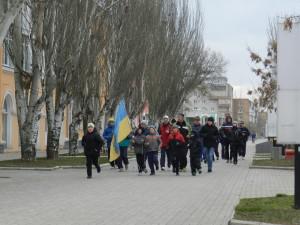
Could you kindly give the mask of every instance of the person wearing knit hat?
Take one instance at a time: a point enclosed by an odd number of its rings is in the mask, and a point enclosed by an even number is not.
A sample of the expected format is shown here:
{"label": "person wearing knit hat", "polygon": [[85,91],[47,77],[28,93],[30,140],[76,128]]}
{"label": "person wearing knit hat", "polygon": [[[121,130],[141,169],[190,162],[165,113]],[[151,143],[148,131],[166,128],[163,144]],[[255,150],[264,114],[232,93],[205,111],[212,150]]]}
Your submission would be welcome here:
{"label": "person wearing knit hat", "polygon": [[84,152],[86,157],[87,177],[88,179],[92,178],[92,167],[93,163],[96,168],[98,173],[100,173],[101,169],[98,162],[98,159],[100,155],[100,151],[104,143],[104,142],[98,132],[96,131],[95,126],[93,123],[88,123],[88,129],[87,133],[83,136],[82,143],[83,148],[84,146]]}
{"label": "person wearing knit hat", "polygon": [[209,117],[206,124],[201,130],[201,135],[203,138],[203,142],[206,159],[208,167],[208,171],[209,173],[212,172],[213,157],[214,155],[216,144],[219,134],[217,127],[214,124],[214,118],[210,117]]}

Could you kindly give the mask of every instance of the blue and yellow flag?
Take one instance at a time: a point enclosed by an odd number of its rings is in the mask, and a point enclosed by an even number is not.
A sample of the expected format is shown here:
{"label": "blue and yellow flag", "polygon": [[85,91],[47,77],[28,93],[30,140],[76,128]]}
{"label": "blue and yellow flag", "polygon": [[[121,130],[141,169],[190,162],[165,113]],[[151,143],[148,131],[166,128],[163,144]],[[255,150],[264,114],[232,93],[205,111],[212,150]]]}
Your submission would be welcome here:
{"label": "blue and yellow flag", "polygon": [[124,99],[123,99],[119,102],[115,115],[115,124],[113,138],[111,143],[110,152],[110,162],[116,160],[120,155],[120,150],[119,145],[122,141],[128,137],[128,136],[132,131],[129,118],[127,113]]}

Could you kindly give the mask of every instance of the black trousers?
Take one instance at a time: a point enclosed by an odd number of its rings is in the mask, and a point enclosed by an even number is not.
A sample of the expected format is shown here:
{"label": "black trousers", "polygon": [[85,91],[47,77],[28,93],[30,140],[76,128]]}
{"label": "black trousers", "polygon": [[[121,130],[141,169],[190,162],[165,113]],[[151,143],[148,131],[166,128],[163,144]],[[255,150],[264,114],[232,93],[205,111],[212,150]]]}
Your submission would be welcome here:
{"label": "black trousers", "polygon": [[239,151],[239,155],[243,157],[245,157],[246,153],[246,141],[243,141],[240,146]]}
{"label": "black trousers", "polygon": [[230,155],[231,151],[230,149],[231,147],[229,142],[226,143],[224,143],[224,147],[225,159],[227,160],[232,159],[231,154]]}
{"label": "black trousers", "polygon": [[98,161],[98,157],[100,157],[96,154],[91,154],[93,155],[87,155],[86,158],[86,160],[87,174],[90,178],[92,175],[92,165],[93,165],[98,169],[96,170],[100,170],[100,167]]}
{"label": "black trousers", "polygon": [[119,169],[123,168],[123,162],[126,166],[127,165],[129,164],[128,157],[128,147],[120,147],[120,156],[116,161],[117,165]]}
{"label": "black trousers", "polygon": [[198,148],[192,148],[190,151],[190,164],[192,173],[197,171],[201,169],[200,152],[200,150],[199,152],[200,147]]}
{"label": "black trousers", "polygon": [[138,166],[138,171],[141,172],[146,168],[145,163],[145,158],[144,154],[136,154],[136,158]]}
{"label": "black trousers", "polygon": [[172,151],[171,154],[172,159],[173,169],[176,174],[179,174],[180,160],[180,155],[179,151]]}
{"label": "black trousers", "polygon": [[238,161],[238,153],[240,145],[234,144],[232,144],[230,150],[230,160],[233,160],[234,163],[237,163]]}
{"label": "black trousers", "polygon": [[186,168],[187,164],[187,157],[188,149],[186,145],[184,144],[181,148],[179,152],[179,158],[180,170],[181,170],[185,168]]}

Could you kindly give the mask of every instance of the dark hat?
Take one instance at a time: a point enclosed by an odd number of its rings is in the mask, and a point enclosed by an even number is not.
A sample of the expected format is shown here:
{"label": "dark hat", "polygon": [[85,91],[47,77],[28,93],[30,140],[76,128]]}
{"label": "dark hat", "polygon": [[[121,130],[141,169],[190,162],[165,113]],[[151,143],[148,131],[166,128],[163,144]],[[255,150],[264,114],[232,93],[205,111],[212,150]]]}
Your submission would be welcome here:
{"label": "dark hat", "polygon": [[208,120],[209,121],[214,122],[214,118],[213,117],[209,117]]}

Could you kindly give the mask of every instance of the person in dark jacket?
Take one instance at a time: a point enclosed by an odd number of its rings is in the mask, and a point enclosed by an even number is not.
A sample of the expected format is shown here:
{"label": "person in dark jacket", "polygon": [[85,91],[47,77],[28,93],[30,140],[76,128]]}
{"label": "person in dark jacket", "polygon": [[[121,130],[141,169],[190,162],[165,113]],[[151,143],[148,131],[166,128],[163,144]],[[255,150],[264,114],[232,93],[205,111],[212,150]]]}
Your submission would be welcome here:
{"label": "person in dark jacket", "polygon": [[246,150],[247,142],[249,138],[250,134],[250,131],[245,126],[243,121],[241,121],[239,126],[242,136],[242,144],[240,149],[239,154],[242,158],[243,160],[246,154]]}
{"label": "person in dark jacket", "polygon": [[183,147],[185,146],[185,140],[182,134],[180,133],[179,128],[177,125],[173,125],[171,133],[169,136],[168,144],[170,152],[172,157],[173,171],[177,176],[179,175],[180,161],[181,163],[180,158],[184,149]]}
{"label": "person in dark jacket", "polygon": [[219,133],[220,131],[220,134],[221,142],[223,146],[225,159],[227,160],[227,163],[229,163],[230,158],[231,160],[230,151],[230,147],[232,140],[233,136],[232,129],[233,129],[232,118],[230,115],[227,115],[225,121],[221,127]]}
{"label": "person in dark jacket", "polygon": [[204,151],[206,152],[206,158],[208,166],[208,172],[212,172],[213,157],[215,150],[216,142],[218,138],[219,134],[217,127],[214,124],[214,119],[213,117],[209,117],[207,121],[207,123],[201,130],[201,135],[203,138]]}
{"label": "person in dark jacket", "polygon": [[123,164],[124,162],[126,172],[128,169],[129,162],[128,157],[128,150],[131,140],[132,136],[130,133],[124,140],[119,143],[120,152],[120,156],[119,157],[116,161],[117,167],[118,165],[119,172],[123,172],[124,170]]}
{"label": "person in dark jacket", "polygon": [[198,171],[199,175],[201,172],[201,163],[200,159],[203,149],[203,139],[201,135],[201,130],[203,126],[201,125],[199,116],[198,116],[194,118],[194,120],[191,133],[189,142],[190,144],[190,163],[192,175],[195,176],[197,171]]}
{"label": "person in dark jacket", "polygon": [[145,142],[146,150],[147,148],[147,153],[148,163],[151,171],[150,176],[155,175],[155,166],[157,170],[159,169],[157,165],[158,165],[158,154],[160,143],[160,137],[158,136],[154,127],[150,127],[150,134],[146,136]]}
{"label": "person in dark jacket", "polygon": [[176,123],[176,124],[179,128],[179,130],[181,134],[184,138],[185,139],[185,143],[182,146],[182,150],[184,151],[180,152],[183,154],[180,157],[180,170],[185,173],[187,164],[187,160],[188,146],[187,148],[188,141],[189,129],[185,120],[184,119],[184,114],[180,114],[178,115],[178,119]]}
{"label": "person in dark jacket", "polygon": [[145,141],[146,137],[142,134],[142,129],[137,129],[137,133],[132,139],[132,145],[134,149],[135,155],[136,153],[136,158],[138,166],[138,171],[140,175],[143,171],[146,173],[147,173],[147,170],[145,164]]}
{"label": "person in dark jacket", "polygon": [[99,164],[98,159],[100,155],[100,151],[102,147],[104,144],[104,142],[99,134],[95,128],[95,127],[93,123],[89,123],[88,125],[88,129],[87,133],[83,136],[82,143],[82,144],[84,148],[84,152],[86,157],[87,177],[88,179],[92,178],[92,165],[93,163],[96,168],[98,173],[100,173],[101,169]]}
{"label": "person in dark jacket", "polygon": [[165,165],[166,157],[167,155],[167,164],[169,169],[171,165],[171,160],[170,153],[168,147],[168,139],[171,132],[171,125],[169,121],[169,118],[166,114],[163,118],[163,122],[162,123],[159,127],[158,132],[161,138],[161,156],[160,160],[161,170],[164,171],[165,169]]}
{"label": "person in dark jacket", "polygon": [[232,134],[233,132],[232,139],[230,153],[230,162],[232,162],[232,159],[235,165],[237,165],[238,161],[238,154],[239,150],[241,147],[243,142],[243,138],[241,130],[238,126],[238,124],[237,122],[233,122],[233,125]]}
{"label": "person in dark jacket", "polygon": [[[114,130],[114,119],[112,118],[110,118],[108,122],[108,126],[107,127],[104,131],[103,133],[103,137],[106,141],[107,147],[108,153],[107,151],[108,157],[108,161],[110,161],[110,149],[113,136]],[[115,168],[115,161],[111,161],[113,162],[110,162],[111,167]]]}

